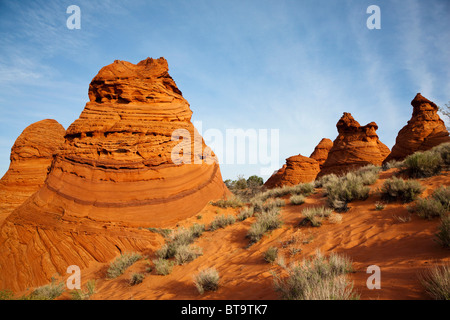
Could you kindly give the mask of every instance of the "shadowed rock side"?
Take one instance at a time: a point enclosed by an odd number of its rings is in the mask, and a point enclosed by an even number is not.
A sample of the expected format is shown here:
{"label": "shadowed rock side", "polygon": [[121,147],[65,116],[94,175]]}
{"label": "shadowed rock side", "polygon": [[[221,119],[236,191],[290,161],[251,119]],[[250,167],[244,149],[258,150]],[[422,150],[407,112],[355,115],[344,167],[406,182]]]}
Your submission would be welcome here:
{"label": "shadowed rock side", "polygon": [[443,121],[439,116],[437,112],[438,108],[436,104],[423,97],[419,92],[412,101],[413,111],[411,119],[408,121],[407,125],[402,128],[397,135],[396,142],[390,154],[384,161],[384,163],[394,160],[400,161],[409,155],[417,151],[425,151],[442,143],[449,142],[450,140],[449,134]]}
{"label": "shadowed rock side", "polygon": [[11,150],[10,165],[8,170],[0,181],[0,223],[16,208],[20,205],[43,185],[53,158],[53,154],[57,153],[64,143],[65,128],[55,120],[47,119],[32,124],[27,127],[16,140]]}
{"label": "shadowed rock side", "polygon": [[317,175],[320,170],[319,163],[315,160],[301,155],[297,155],[286,159],[286,164],[276,173],[270,178],[265,182],[265,187],[269,188],[280,187],[286,185],[291,186],[296,185],[300,183],[305,183],[314,181]]}
{"label": "shadowed rock side", "polygon": [[[84,268],[94,261],[107,262],[123,251],[153,251],[155,247],[160,245],[155,234],[143,228],[150,227],[174,227],[178,221],[194,215],[204,207],[210,200],[220,198],[227,192],[215,156],[207,146],[190,121],[192,111],[168,72],[168,64],[164,58],[154,60],[149,58],[136,64],[119,60],[101,69],[89,86],[89,100],[80,116],[67,130],[64,146],[53,162],[45,185],[7,218],[0,230],[0,289],[8,288],[14,290],[48,283],[55,273],[65,274],[67,266],[76,265]],[[184,163],[173,163],[171,154],[175,147],[184,156]],[[173,134],[184,138],[171,140]]]}
{"label": "shadowed rock side", "polygon": [[338,130],[338,137],[334,140],[333,145],[328,154],[327,160],[324,163],[318,177],[331,173],[340,174],[350,171],[369,164],[380,165],[390,152],[389,148],[380,141],[376,133],[378,126],[374,121],[362,127],[352,116],[350,113],[344,113],[336,125]]}
{"label": "shadowed rock side", "polygon": [[322,168],[322,166],[325,162],[328,156],[329,151],[330,151],[333,146],[333,144],[332,140],[325,138],[323,138],[315,148],[313,152],[310,156],[310,158],[316,160],[319,164],[320,168]]}

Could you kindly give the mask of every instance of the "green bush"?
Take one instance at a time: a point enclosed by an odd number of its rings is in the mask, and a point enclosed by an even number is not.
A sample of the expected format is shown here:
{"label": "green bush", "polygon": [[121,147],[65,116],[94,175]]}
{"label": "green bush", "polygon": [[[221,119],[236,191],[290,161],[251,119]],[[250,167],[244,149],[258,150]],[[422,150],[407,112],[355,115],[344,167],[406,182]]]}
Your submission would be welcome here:
{"label": "green bush", "polygon": [[154,260],[153,261],[155,268],[155,270],[157,275],[166,275],[170,274],[174,265],[174,262],[166,259],[159,258]]}
{"label": "green bush", "polygon": [[417,152],[405,158],[403,162],[405,169],[408,173],[410,177],[415,178],[429,177],[440,173],[442,169],[444,163],[440,154],[432,151],[427,151],[423,152]]}
{"label": "green bush", "polygon": [[276,260],[278,256],[278,248],[276,247],[270,247],[264,254],[264,260],[269,263],[274,263]]}
{"label": "green bush", "polygon": [[7,290],[0,290],[0,301],[3,300],[12,300],[14,296],[14,294],[11,290],[5,289]]}
{"label": "green bush", "polygon": [[359,298],[352,292],[353,284],[346,278],[346,273],[352,272],[351,261],[347,258],[333,253],[327,261],[320,252],[317,252],[315,257],[310,260],[303,260],[302,264],[294,264],[287,268],[288,277],[283,279],[278,275],[273,272],[275,289],[280,295],[282,299],[289,300],[349,300]]}
{"label": "green bush", "polygon": [[241,207],[244,205],[241,199],[237,196],[233,196],[228,199],[221,199],[216,201],[212,201],[211,203],[214,207],[215,206],[222,208],[227,208],[229,207],[234,208]]}
{"label": "green bush", "polygon": [[436,266],[420,274],[419,278],[421,282],[429,296],[436,300],[450,300],[450,265],[444,265],[442,266]]}
{"label": "green bush", "polygon": [[58,284],[54,281],[51,282],[53,283],[37,288],[29,295],[21,298],[24,300],[53,300],[60,296],[64,291],[65,290],[64,285],[64,283],[62,282]]}
{"label": "green bush", "polygon": [[300,194],[301,195],[294,195],[290,197],[290,203],[294,205],[300,205],[304,203],[305,203],[305,196],[304,196]]}
{"label": "green bush", "polygon": [[[374,173],[369,170],[365,171],[361,171],[360,175],[350,172],[336,180],[331,178],[325,185],[328,205],[332,208],[339,212],[346,211],[348,202],[355,200],[364,200],[368,198],[370,190],[370,187],[364,185],[370,182]],[[368,175],[364,179],[362,175]]]}
{"label": "green bush", "polygon": [[214,220],[212,221],[208,227],[208,230],[213,231],[219,228],[224,228],[227,226],[235,223],[236,219],[233,215],[224,216],[223,214],[219,216],[216,216]]}
{"label": "green bush", "polygon": [[112,279],[116,278],[124,273],[125,270],[137,261],[141,259],[142,257],[140,254],[136,253],[125,253],[123,254],[122,254],[111,263],[107,271],[107,277],[108,279]]}
{"label": "green bush", "polygon": [[132,286],[142,283],[145,277],[145,275],[141,273],[133,273],[130,279],[129,284]]}
{"label": "green bush", "polygon": [[247,207],[241,210],[237,216],[237,220],[242,221],[243,221],[253,216],[254,212],[254,208],[253,206],[251,207]]}
{"label": "green bush", "polygon": [[396,160],[392,160],[388,162],[383,164],[382,166],[382,170],[385,171],[393,168],[397,168],[398,169],[402,168],[404,162]]}
{"label": "green bush", "polygon": [[445,207],[443,206],[441,202],[433,198],[428,198],[424,199],[421,199],[417,200],[415,205],[412,209],[417,213],[419,217],[430,220],[435,217],[443,216],[447,211]]}
{"label": "green bush", "polygon": [[96,283],[95,280],[89,280],[86,285],[87,291],[81,290],[75,290],[70,292],[71,296],[72,296],[72,300],[89,300],[91,296],[95,293],[95,287]]}
{"label": "green bush", "polygon": [[178,264],[182,265],[189,262],[194,260],[198,257],[202,255],[203,253],[201,248],[196,246],[183,245],[178,248],[176,253],[175,256],[175,260]]}
{"label": "green bush", "polygon": [[280,213],[278,208],[273,208],[258,214],[257,217],[256,222],[252,224],[248,232],[247,236],[250,240],[250,243],[254,243],[259,241],[266,232],[279,228],[283,222],[280,219]]}
{"label": "green bush", "polygon": [[450,248],[450,216],[447,215],[441,218],[441,223],[438,228],[438,232],[435,235],[435,241],[444,247]]}
{"label": "green bush", "polygon": [[167,240],[168,240],[156,253],[157,256],[163,259],[169,259],[175,256],[179,247],[185,245],[189,245],[204,232],[206,226],[199,224],[194,224],[188,229],[182,227],[171,233]]}
{"label": "green bush", "polygon": [[385,181],[381,189],[381,194],[383,198],[387,201],[391,201],[400,200],[404,202],[404,203],[413,201],[422,193],[424,189],[418,181],[412,180],[405,180],[395,177],[386,180]]}
{"label": "green bush", "polygon": [[447,211],[449,211],[450,209],[450,187],[446,187],[442,186],[435,190],[434,191],[432,197],[436,200],[440,202]]}
{"label": "green bush", "polygon": [[[450,143],[444,143],[442,144],[441,144],[432,148],[431,151],[436,153],[440,155],[443,161],[444,165],[448,167],[450,164]],[[447,168],[446,168],[447,170],[449,169]]]}
{"label": "green bush", "polygon": [[201,271],[194,277],[194,283],[199,293],[202,294],[206,291],[215,291],[218,289],[219,285],[219,281],[220,279],[219,274],[215,268],[209,268]]}
{"label": "green bush", "polygon": [[304,225],[309,224],[314,227],[319,227],[321,224],[321,220],[326,217],[330,216],[332,212],[332,209],[328,208],[326,208],[322,206],[323,207],[313,207],[307,208],[302,211],[302,216],[303,214],[304,218],[301,222],[301,225]]}

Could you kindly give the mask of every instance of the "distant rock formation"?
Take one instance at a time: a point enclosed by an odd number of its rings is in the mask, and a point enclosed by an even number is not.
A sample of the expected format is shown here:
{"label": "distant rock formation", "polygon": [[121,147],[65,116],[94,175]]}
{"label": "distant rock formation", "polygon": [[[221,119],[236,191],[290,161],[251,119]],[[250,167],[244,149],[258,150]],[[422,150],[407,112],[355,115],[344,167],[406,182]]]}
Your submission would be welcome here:
{"label": "distant rock formation", "polygon": [[300,155],[296,155],[298,156],[293,156],[286,159],[286,164],[276,173],[270,178],[265,182],[265,187],[269,188],[280,187],[285,185],[290,186],[296,185],[300,183],[305,183],[314,181],[316,177],[320,170],[319,164],[316,160]]}
{"label": "distant rock formation", "polygon": [[[206,145],[190,121],[192,111],[168,72],[168,64],[164,58],[152,59],[148,58],[136,64],[117,60],[100,70],[89,86],[89,100],[80,116],[67,130],[62,150],[54,157],[45,185],[6,218],[0,230],[0,289],[18,290],[47,283],[55,273],[65,274],[68,266],[77,264],[81,269],[94,261],[105,262],[126,251],[137,251],[150,253],[161,245],[157,234],[147,231],[147,227],[174,227],[178,221],[193,216],[211,200],[220,198],[228,192],[222,180],[219,166],[213,153]],[[179,156],[173,160],[174,153]]]}
{"label": "distant rock formation", "polygon": [[313,152],[310,156],[310,158],[316,160],[319,164],[320,168],[322,168],[322,166],[325,162],[328,157],[329,152],[333,146],[333,144],[332,140],[325,138],[323,138],[315,148]]}
{"label": "distant rock formation", "polygon": [[380,141],[376,133],[378,126],[374,121],[362,127],[352,116],[350,113],[344,113],[336,125],[338,132],[338,137],[334,140],[333,145],[328,154],[327,160],[323,164],[318,177],[331,173],[340,174],[350,171],[369,164],[380,165],[390,152],[389,148]]}
{"label": "distant rock formation", "polygon": [[32,124],[25,128],[21,134],[16,140],[11,150],[9,169],[0,180],[0,224],[11,212],[25,201],[30,196],[38,190],[44,183],[54,154],[60,150],[64,142],[65,128],[56,121],[51,119],[46,119]]}
{"label": "distant rock formation", "polygon": [[390,154],[384,161],[384,164],[392,160],[396,160],[400,161],[409,155],[417,151],[424,151],[445,142],[450,142],[449,134],[443,121],[438,114],[438,106],[418,93],[412,101],[413,111],[411,119],[408,121],[407,125],[402,128],[397,135],[396,142]]}

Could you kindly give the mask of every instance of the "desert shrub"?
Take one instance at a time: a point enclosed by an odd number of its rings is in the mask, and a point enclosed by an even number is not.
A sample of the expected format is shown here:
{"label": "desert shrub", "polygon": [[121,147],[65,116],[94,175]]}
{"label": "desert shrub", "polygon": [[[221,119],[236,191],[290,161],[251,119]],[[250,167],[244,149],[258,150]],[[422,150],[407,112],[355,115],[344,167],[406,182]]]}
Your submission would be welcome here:
{"label": "desert shrub", "polygon": [[358,298],[352,291],[354,285],[346,278],[346,273],[352,272],[351,262],[348,258],[334,254],[331,255],[327,261],[320,252],[317,252],[315,257],[310,260],[305,260],[300,264],[293,264],[289,267],[285,268],[288,274],[287,278],[282,279],[279,275],[273,273],[275,289],[279,292],[282,299],[289,300],[347,300]]}
{"label": "desert shrub", "polygon": [[86,285],[87,290],[85,291],[81,289],[72,291],[70,293],[73,301],[74,300],[89,300],[91,296],[95,293],[95,287],[96,283],[95,280],[89,280]]}
{"label": "desert shrub", "polygon": [[301,195],[294,195],[290,197],[290,203],[294,205],[300,205],[304,203],[305,203],[305,196],[304,196],[300,194]]}
{"label": "desert shrub", "polygon": [[[370,187],[364,185],[363,179],[360,175],[350,172],[340,178],[336,180],[331,180],[327,182],[325,186],[326,188],[327,202],[329,206],[337,211],[346,211],[347,207],[347,203],[356,200],[364,200],[368,198],[370,190]],[[373,173],[369,173],[370,175]]]}
{"label": "desert shrub", "polygon": [[385,208],[385,204],[382,202],[376,202],[375,205],[375,209],[378,211],[380,211],[384,209]]}
{"label": "desert shrub", "polygon": [[262,194],[260,194],[251,199],[250,204],[253,209],[254,214],[255,213],[262,212],[264,205],[264,196],[263,198]]}
{"label": "desert shrub", "polygon": [[405,180],[395,177],[386,180],[381,188],[381,194],[383,198],[387,201],[391,201],[400,200],[404,202],[410,202],[416,199],[418,195],[422,193],[424,189],[418,181],[412,180]]}
{"label": "desert shrub", "polygon": [[254,243],[260,240],[264,234],[268,231],[276,229],[280,227],[282,223],[280,217],[280,213],[278,208],[273,208],[258,214],[257,217],[256,222],[252,224],[246,236],[250,239],[250,243]]}
{"label": "desert shrub", "polygon": [[263,205],[263,211],[268,210],[279,207],[281,207],[285,206],[285,201],[282,199],[268,199]]}
{"label": "desert shrub", "polygon": [[132,286],[142,283],[145,277],[145,275],[141,273],[133,273],[129,281],[129,284]]}
{"label": "desert shrub", "polygon": [[167,239],[168,240],[156,253],[157,256],[163,259],[167,259],[171,258],[175,256],[179,247],[184,245],[188,245],[191,243],[203,233],[205,229],[205,226],[200,224],[194,224],[188,229],[182,227],[171,233]]}
{"label": "desert shrub", "polygon": [[340,224],[342,221],[342,215],[337,213],[333,213],[329,216],[328,220],[330,223],[335,224]]}
{"label": "desert shrub", "polygon": [[156,274],[159,275],[166,275],[170,274],[174,265],[174,262],[166,259],[159,258],[153,260],[154,265]]}
{"label": "desert shrub", "polygon": [[395,168],[399,169],[402,168],[404,162],[396,160],[392,160],[388,162],[383,164],[382,166],[382,170],[385,171],[389,170],[390,169]]}
{"label": "desert shrub", "polygon": [[14,296],[14,294],[11,290],[7,289],[5,290],[0,290],[0,301],[3,300],[12,300]]}
{"label": "desert shrub", "polygon": [[444,265],[442,266],[435,266],[423,272],[419,275],[419,279],[429,296],[436,300],[450,300],[450,265]]}
{"label": "desert shrub", "polygon": [[227,226],[235,223],[236,219],[233,215],[224,216],[223,214],[219,216],[216,216],[214,220],[212,221],[208,227],[208,230],[213,231],[219,228],[224,228]]}
{"label": "desert shrub", "polygon": [[435,235],[435,241],[444,247],[450,248],[450,216],[447,215],[443,217],[442,216],[441,223],[438,228],[438,232]]}
{"label": "desert shrub", "polygon": [[264,260],[269,263],[274,263],[276,260],[278,256],[278,248],[276,247],[270,247],[264,254]]}
{"label": "desert shrub", "polygon": [[314,184],[312,183],[301,183],[294,186],[290,187],[290,194],[293,195],[303,195],[307,196],[314,192]]}
{"label": "desert shrub", "polygon": [[[448,167],[450,164],[450,143],[444,143],[442,144],[441,144],[432,148],[431,151],[436,153],[440,155],[442,159],[444,164]],[[449,168],[444,168],[447,169]]]}
{"label": "desert shrub", "polygon": [[432,198],[440,202],[447,211],[450,210],[450,187],[446,187],[442,186],[433,191]]}
{"label": "desert shrub", "polygon": [[211,203],[214,207],[215,206],[222,208],[227,208],[229,207],[234,208],[241,207],[244,205],[241,199],[237,196],[233,196],[228,199],[221,199],[216,201],[212,201]]}
{"label": "desert shrub", "polygon": [[198,257],[202,255],[203,253],[201,248],[196,246],[183,245],[178,248],[176,253],[175,256],[175,260],[178,264],[182,265],[189,262],[194,260]]}
{"label": "desert shrub", "polygon": [[108,279],[112,279],[116,278],[124,273],[125,270],[137,261],[141,259],[142,257],[140,254],[132,252],[133,253],[126,253],[122,254],[111,263],[107,271],[107,277]]}
{"label": "desert shrub", "polygon": [[253,216],[254,212],[254,207],[246,207],[239,212],[237,216],[237,220],[242,221],[243,221]]}
{"label": "desert shrub", "polygon": [[206,268],[208,269],[201,270],[194,278],[194,283],[199,293],[202,294],[206,291],[215,291],[218,289],[219,285],[219,281],[220,279],[219,274],[215,268]]}
{"label": "desert shrub", "polygon": [[381,167],[373,165],[368,165],[363,167],[362,167],[355,171],[354,174],[355,174],[361,178],[361,182],[365,185],[371,185],[375,183],[378,178]]}
{"label": "desert shrub", "polygon": [[410,177],[415,178],[429,177],[440,173],[442,169],[444,163],[440,154],[436,152],[430,150],[423,152],[416,152],[406,157],[403,163],[406,171]]}
{"label": "desert shrub", "polygon": [[330,174],[323,176],[318,179],[314,182],[314,187],[318,188],[322,187],[326,188],[326,186],[330,183],[332,184],[338,181],[339,179],[339,177],[337,175],[333,174]]}
{"label": "desert shrub", "polygon": [[421,199],[417,200],[413,208],[413,210],[417,213],[419,217],[430,220],[434,217],[436,217],[443,216],[447,211],[440,201],[430,197],[431,198]]}
{"label": "desert shrub", "polygon": [[62,282],[57,284],[54,280],[50,284],[43,286],[40,287],[34,290],[30,295],[21,298],[24,300],[53,300],[60,296],[64,291],[64,283]]}
{"label": "desert shrub", "polygon": [[171,229],[167,229],[155,228],[151,227],[146,229],[150,230],[149,231],[160,234],[164,237],[168,237],[172,231]]}
{"label": "desert shrub", "polygon": [[323,207],[310,207],[310,208],[303,209],[302,214],[304,218],[301,222],[301,225],[304,225],[309,224],[314,227],[320,227],[322,218],[328,217],[332,213],[332,209]]}

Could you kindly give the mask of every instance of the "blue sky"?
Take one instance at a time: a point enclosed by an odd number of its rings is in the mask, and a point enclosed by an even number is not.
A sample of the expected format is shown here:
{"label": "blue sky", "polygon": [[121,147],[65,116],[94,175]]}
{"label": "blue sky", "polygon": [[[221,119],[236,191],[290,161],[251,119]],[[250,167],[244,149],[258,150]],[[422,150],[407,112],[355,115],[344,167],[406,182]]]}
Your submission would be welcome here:
{"label": "blue sky", "polygon": [[[0,1],[0,176],[8,169],[11,146],[24,128],[34,122],[47,118],[55,119],[66,128],[79,116],[88,100],[88,85],[100,68],[118,59],[136,63],[147,57],[165,57],[169,63],[170,73],[194,111],[192,121],[202,121],[202,130],[217,129],[224,133],[226,129],[279,129],[279,163],[280,167],[287,157],[298,154],[308,156],[323,136],[333,140],[337,137],[336,124],[343,112],[351,112],[355,119],[363,125],[373,121],[377,122],[379,139],[392,149],[397,133],[411,117],[412,109],[410,102],[418,91],[442,107],[450,98],[450,1],[378,1],[374,0],[328,1],[197,0],[183,1],[164,0],[156,1]],[[259,165],[221,164],[223,179],[259,174]],[[367,7],[374,4],[381,8],[381,30],[370,30],[366,27]],[[81,10],[81,30],[69,30],[66,26],[68,5],[78,5]]]}

